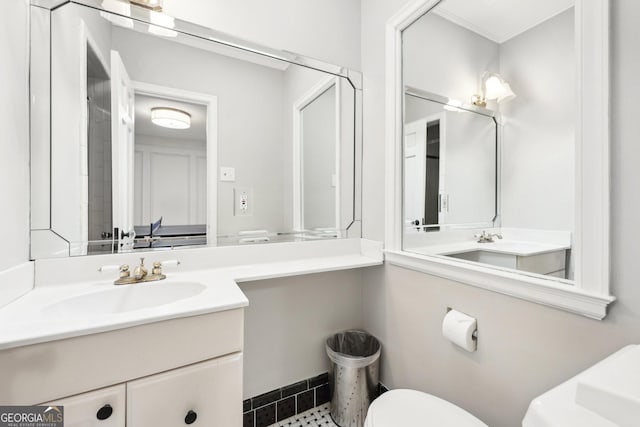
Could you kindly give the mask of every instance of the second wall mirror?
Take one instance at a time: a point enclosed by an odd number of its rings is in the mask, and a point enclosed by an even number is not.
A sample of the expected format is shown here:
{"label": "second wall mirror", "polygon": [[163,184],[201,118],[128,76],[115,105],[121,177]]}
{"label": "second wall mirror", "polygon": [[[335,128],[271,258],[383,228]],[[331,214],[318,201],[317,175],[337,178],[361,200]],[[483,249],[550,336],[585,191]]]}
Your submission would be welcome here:
{"label": "second wall mirror", "polygon": [[[569,309],[598,318],[612,299],[608,294],[608,165],[605,158],[593,159],[592,154],[608,152],[606,84],[583,72],[586,60],[606,77],[608,63],[606,45],[608,2],[556,1],[491,2],[463,0],[420,1],[405,8],[389,25],[388,66],[396,73],[389,76],[388,93],[392,102],[388,121],[394,131],[389,141],[392,171],[391,200],[395,200],[387,243],[390,261],[423,260],[423,270],[470,283],[487,281],[486,287],[526,298],[530,297],[518,283],[537,284],[563,296],[539,301],[559,307],[576,294],[594,295],[594,313],[568,303]],[[594,105],[584,88],[602,95],[603,103]],[[504,286],[491,284],[491,276],[502,278]],[[583,118],[593,114],[599,118],[588,125]],[[597,134],[588,134],[588,126],[596,126]],[[595,19],[600,26],[586,28]],[[600,240],[591,242],[591,232]]]}

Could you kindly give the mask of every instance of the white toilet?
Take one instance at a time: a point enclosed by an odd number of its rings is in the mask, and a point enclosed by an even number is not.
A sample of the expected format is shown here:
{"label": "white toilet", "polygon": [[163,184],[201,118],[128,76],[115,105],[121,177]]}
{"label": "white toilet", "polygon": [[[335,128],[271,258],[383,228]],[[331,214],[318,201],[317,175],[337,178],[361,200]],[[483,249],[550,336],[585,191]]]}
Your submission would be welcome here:
{"label": "white toilet", "polygon": [[386,392],[379,397],[370,405],[365,421],[364,427],[418,427],[422,426],[453,427],[487,427],[487,425],[461,408],[447,401],[426,393],[413,390],[397,389]]}

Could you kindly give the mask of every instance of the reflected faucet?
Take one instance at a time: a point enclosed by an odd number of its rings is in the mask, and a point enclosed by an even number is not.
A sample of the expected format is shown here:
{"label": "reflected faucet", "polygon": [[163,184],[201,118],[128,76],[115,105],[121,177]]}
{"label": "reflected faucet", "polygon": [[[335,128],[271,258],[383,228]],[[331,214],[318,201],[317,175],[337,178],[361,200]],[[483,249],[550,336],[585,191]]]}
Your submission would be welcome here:
{"label": "reflected faucet", "polygon": [[476,243],[492,243],[494,242],[494,238],[502,239],[503,238],[501,234],[493,233],[487,233],[484,229],[481,234],[474,234],[474,237],[478,239]]}

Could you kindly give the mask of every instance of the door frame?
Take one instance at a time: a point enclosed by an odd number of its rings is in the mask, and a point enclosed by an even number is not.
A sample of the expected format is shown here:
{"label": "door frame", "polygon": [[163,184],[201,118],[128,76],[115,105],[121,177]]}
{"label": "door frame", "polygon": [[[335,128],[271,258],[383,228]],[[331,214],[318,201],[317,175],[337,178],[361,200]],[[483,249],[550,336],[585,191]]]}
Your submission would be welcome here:
{"label": "door frame", "polygon": [[335,137],[336,142],[335,151],[335,190],[335,228],[339,234],[341,215],[341,205],[340,201],[341,187],[340,182],[341,150],[341,91],[339,77],[331,76],[320,81],[294,102],[293,107],[293,209],[293,230],[302,232],[304,225],[304,198],[302,182],[304,170],[302,162],[303,132],[302,110],[334,85],[335,88],[335,118],[336,122]]}

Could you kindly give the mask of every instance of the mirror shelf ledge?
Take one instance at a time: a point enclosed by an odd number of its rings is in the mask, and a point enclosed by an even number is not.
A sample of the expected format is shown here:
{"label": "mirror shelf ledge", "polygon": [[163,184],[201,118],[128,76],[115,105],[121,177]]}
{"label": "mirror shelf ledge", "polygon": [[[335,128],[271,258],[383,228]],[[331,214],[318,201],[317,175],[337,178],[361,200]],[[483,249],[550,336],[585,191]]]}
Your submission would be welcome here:
{"label": "mirror shelf ledge", "polygon": [[473,263],[462,263],[445,257],[422,255],[399,250],[385,249],[385,263],[451,280],[483,289],[532,302],[564,310],[590,318],[601,320],[606,316],[608,305],[614,301],[616,297],[589,292],[551,280],[484,266]]}

